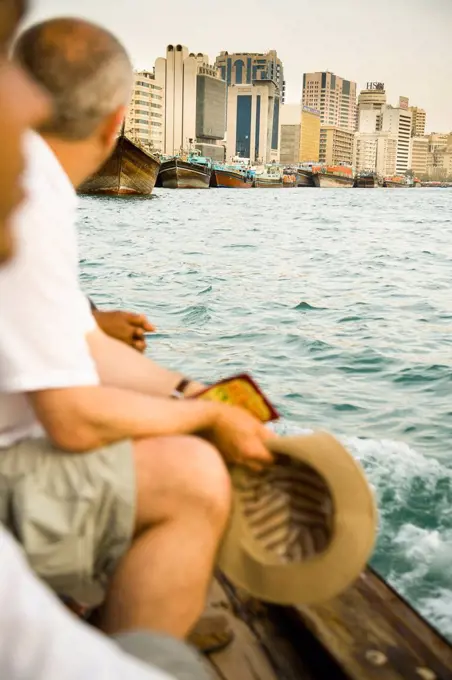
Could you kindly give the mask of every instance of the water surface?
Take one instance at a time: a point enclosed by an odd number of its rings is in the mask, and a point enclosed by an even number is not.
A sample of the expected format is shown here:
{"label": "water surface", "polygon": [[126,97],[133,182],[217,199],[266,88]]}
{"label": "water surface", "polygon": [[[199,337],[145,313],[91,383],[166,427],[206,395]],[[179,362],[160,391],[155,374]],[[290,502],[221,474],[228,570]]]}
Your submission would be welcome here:
{"label": "water surface", "polygon": [[98,304],[143,311],[159,328],[149,343],[149,354],[159,361],[203,380],[213,380],[241,370],[252,371],[284,416],[279,430],[291,433],[313,428],[326,428],[341,437],[363,463],[376,490],[381,512],[381,527],[373,565],[444,633],[452,637],[452,342],[452,190],[283,190],[241,190],[157,191],[151,199],[82,199],[79,210],[83,285]]}

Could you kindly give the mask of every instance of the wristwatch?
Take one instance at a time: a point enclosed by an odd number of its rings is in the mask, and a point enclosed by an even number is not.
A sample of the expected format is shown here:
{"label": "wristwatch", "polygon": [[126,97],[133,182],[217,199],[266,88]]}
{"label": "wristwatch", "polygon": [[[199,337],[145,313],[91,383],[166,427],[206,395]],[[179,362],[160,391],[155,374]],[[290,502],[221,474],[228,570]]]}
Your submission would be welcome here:
{"label": "wristwatch", "polygon": [[182,399],[185,397],[184,393],[189,384],[190,384],[191,380],[185,377],[183,377],[177,385],[171,394],[171,398],[178,399]]}

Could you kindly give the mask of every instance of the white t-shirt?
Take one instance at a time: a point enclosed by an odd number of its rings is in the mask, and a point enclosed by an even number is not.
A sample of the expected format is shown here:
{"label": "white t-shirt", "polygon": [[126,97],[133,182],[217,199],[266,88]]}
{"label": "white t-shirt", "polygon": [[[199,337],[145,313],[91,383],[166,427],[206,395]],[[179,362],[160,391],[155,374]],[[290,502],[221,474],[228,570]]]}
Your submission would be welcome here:
{"label": "white t-shirt", "polygon": [[171,680],[170,676],[156,668],[152,668],[123,652],[111,641],[73,616],[32,573],[18,547],[4,528],[0,526],[0,679],[5,680],[106,680]]}
{"label": "white t-shirt", "polygon": [[24,179],[28,198],[15,217],[14,233],[17,247],[15,257],[0,269],[0,447],[6,447],[24,438],[42,436],[43,432],[26,398],[26,392],[46,389],[99,384],[99,378],[86,341],[86,334],[96,327],[88,302],[78,285],[78,251],[75,224],[76,194],[67,176],[49,146],[36,133],[29,133],[26,140],[27,171]]}

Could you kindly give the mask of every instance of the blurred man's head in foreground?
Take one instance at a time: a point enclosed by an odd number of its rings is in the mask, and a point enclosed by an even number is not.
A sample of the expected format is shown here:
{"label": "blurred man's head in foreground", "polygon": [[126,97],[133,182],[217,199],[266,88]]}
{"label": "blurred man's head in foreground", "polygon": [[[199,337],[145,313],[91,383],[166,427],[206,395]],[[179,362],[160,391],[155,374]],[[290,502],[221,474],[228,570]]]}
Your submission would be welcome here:
{"label": "blurred man's head in foreground", "polygon": [[23,18],[26,12],[28,5],[27,0],[0,0],[0,50],[2,54],[6,54],[11,45],[20,22]]}
{"label": "blurred man's head in foreground", "polygon": [[31,27],[20,36],[15,47],[15,59],[52,97],[53,115],[37,129],[49,142],[68,145],[83,147],[85,156],[88,152],[98,166],[104,161],[112,151],[118,131],[124,118],[132,89],[133,69],[127,53],[121,44],[111,33],[96,25],[80,19],[58,18],[43,22]]}
{"label": "blurred man's head in foreground", "polygon": [[8,61],[7,55],[16,31],[26,9],[26,0],[0,0],[0,168],[0,263],[11,255],[13,243],[11,228],[11,217],[14,211],[21,203],[23,196],[21,177],[24,168],[23,141],[26,130],[41,123],[49,113],[49,103],[42,91],[22,69]]}

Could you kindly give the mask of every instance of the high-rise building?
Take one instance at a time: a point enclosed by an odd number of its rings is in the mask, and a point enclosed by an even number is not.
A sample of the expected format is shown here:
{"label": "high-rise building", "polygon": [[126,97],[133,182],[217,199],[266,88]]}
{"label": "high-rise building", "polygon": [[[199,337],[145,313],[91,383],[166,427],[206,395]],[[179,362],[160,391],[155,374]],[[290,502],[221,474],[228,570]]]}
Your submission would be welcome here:
{"label": "high-rise building", "polygon": [[429,152],[434,153],[434,152],[443,150],[452,143],[452,133],[438,133],[432,132],[429,136]]}
{"label": "high-rise building", "polygon": [[301,105],[294,104],[290,105],[284,104],[281,108],[280,118],[281,122],[280,164],[290,165],[297,164],[299,161],[301,138]]}
{"label": "high-rise building", "polygon": [[382,132],[383,113],[386,107],[386,94],[383,83],[375,82],[368,82],[365,90],[361,91],[358,97],[357,120],[357,129],[354,142],[354,158],[353,163],[357,172],[373,172],[383,176],[396,174],[397,136],[392,132]]}
{"label": "high-rise building", "polygon": [[447,178],[452,178],[452,132],[450,133],[431,133],[428,138],[429,146],[429,150],[427,158],[427,174],[431,180],[443,180]]}
{"label": "high-rise building", "polygon": [[134,81],[132,97],[127,113],[125,123],[125,133],[133,140],[138,142],[156,152],[163,152],[164,144],[164,105],[163,88],[156,82],[154,73],[147,71],[134,72]]}
{"label": "high-rise building", "polygon": [[354,137],[354,132],[350,130],[346,130],[337,126],[322,126],[321,125],[320,131],[319,162],[331,165],[336,165],[342,163],[352,165],[353,161]]}
{"label": "high-rise building", "polygon": [[319,161],[320,132],[321,122],[321,118],[320,111],[306,106],[302,106],[301,119],[301,130],[300,147],[299,162]]}
{"label": "high-rise building", "polygon": [[227,85],[241,85],[245,84],[250,85],[257,80],[271,80],[277,84],[282,104],[284,103],[285,95],[285,86],[283,65],[275,50],[271,50],[266,53],[229,53],[223,50],[216,59],[215,65],[220,71],[222,79],[226,81]]}
{"label": "high-rise building", "polygon": [[416,107],[409,107],[412,114],[412,137],[422,137],[425,135],[426,119],[426,113],[423,109]]}
{"label": "high-rise building", "polygon": [[429,179],[438,181],[447,180],[452,181],[452,147],[448,147],[447,149],[428,155],[427,164],[427,174]]}
{"label": "high-rise building", "polygon": [[361,133],[359,132],[355,134],[354,143],[353,165],[357,173],[364,172],[362,171],[376,172],[377,162],[377,157],[378,137],[377,133]]}
{"label": "high-rise building", "polygon": [[360,133],[371,133],[379,131],[381,128],[381,124],[382,112],[378,110],[372,109],[360,109],[358,116],[358,127],[357,131]]}
{"label": "high-rise building", "polygon": [[281,135],[280,162],[283,164],[292,164],[311,161],[318,162],[319,158],[320,130],[320,111],[299,105],[283,105],[281,108]]}
{"label": "high-rise building", "polygon": [[395,174],[404,174],[407,170],[411,169],[411,137],[412,115],[407,106],[407,100],[405,106],[405,98],[402,97],[398,107],[387,106],[384,110],[382,116],[382,131],[391,133],[397,140],[397,148]]}
{"label": "high-rise building", "polygon": [[428,157],[429,149],[429,136],[414,136],[412,139],[412,157],[411,168],[416,176],[426,176],[427,174]]}
{"label": "high-rise building", "polygon": [[217,69],[202,62],[198,67],[196,105],[196,145],[202,155],[210,157],[215,160],[223,161],[225,151],[223,141],[225,136],[226,126],[227,87],[225,82],[219,78]]}
{"label": "high-rise building", "polygon": [[164,150],[165,154],[176,154],[189,148],[194,144],[204,153],[219,160],[224,158],[224,148],[220,142],[224,139],[225,129],[226,95],[226,83],[221,79],[218,69],[210,65],[207,55],[190,53],[186,47],[169,45],[167,49],[166,58],[157,58],[155,68],[155,81],[162,87],[164,95],[164,117],[165,121]]}
{"label": "high-rise building", "polygon": [[375,113],[375,130],[381,130],[381,117],[382,111],[386,105],[386,92],[384,88],[384,83],[378,82],[368,82],[365,90],[362,90],[358,96],[357,115],[357,130],[360,132],[364,131],[361,125],[361,118],[369,112]]}
{"label": "high-rise building", "polygon": [[228,161],[236,156],[249,159],[253,162],[264,163],[279,161],[280,145],[280,100],[279,89],[273,80],[261,80],[249,85],[231,85],[228,89],[227,122],[227,145],[226,154]]}
{"label": "high-rise building", "polygon": [[380,111],[386,106],[386,92],[384,87],[384,83],[378,82],[368,82],[365,89],[361,90],[358,96],[358,108],[363,109],[368,109]]}
{"label": "high-rise building", "polygon": [[391,133],[387,132],[376,131],[374,132],[356,132],[354,142],[354,151],[353,164],[357,173],[364,172],[373,172],[383,176],[387,176],[394,175],[396,171],[397,147],[397,137]]}
{"label": "high-rise building", "polygon": [[355,130],[356,126],[356,83],[337,76],[330,72],[317,72],[313,73],[304,73],[303,78],[303,86],[302,105],[319,110],[321,114],[321,126],[333,126],[348,130]]}

